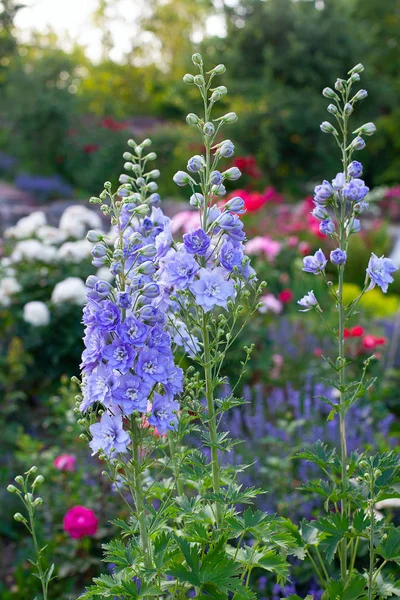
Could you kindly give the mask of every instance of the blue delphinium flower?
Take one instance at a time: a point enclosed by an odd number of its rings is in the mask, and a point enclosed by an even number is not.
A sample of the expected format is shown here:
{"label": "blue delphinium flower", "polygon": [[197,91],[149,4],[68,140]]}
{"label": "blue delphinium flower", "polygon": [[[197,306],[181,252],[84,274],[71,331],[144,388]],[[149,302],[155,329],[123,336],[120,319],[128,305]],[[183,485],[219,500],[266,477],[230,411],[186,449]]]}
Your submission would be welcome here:
{"label": "blue delphinium flower", "polygon": [[362,201],[369,192],[369,188],[365,184],[363,180],[359,179],[353,179],[349,181],[351,182],[346,183],[343,189],[343,194],[344,198],[350,202],[358,202]]}
{"label": "blue delphinium flower", "polygon": [[95,454],[100,451],[104,452],[107,456],[111,457],[118,453],[124,453],[130,441],[130,435],[123,429],[122,416],[112,416],[107,413],[104,413],[101,418],[100,422],[91,425],[89,429],[93,437],[89,444]]}
{"label": "blue delphinium flower", "polygon": [[320,248],[313,256],[311,255],[304,257],[303,262],[303,271],[311,273],[317,275],[323,272],[327,263],[327,260],[322,250]]}
{"label": "blue delphinium flower", "polygon": [[202,228],[199,228],[195,230],[185,234],[183,237],[184,244],[186,251],[190,254],[198,254],[199,256],[203,256],[206,254],[211,242],[210,238]]}
{"label": "blue delphinium flower", "polygon": [[181,248],[177,251],[172,248],[160,262],[162,269],[162,279],[171,285],[176,286],[181,289],[186,288],[193,280],[200,267],[192,255],[188,254],[186,250]]}
{"label": "blue delphinium flower", "polygon": [[346,252],[342,250],[339,248],[337,248],[330,253],[330,259],[333,264],[338,265],[342,265],[346,262],[347,258]]}
{"label": "blue delphinium flower", "polygon": [[322,184],[315,187],[314,192],[314,200],[317,204],[322,205],[326,204],[328,200],[332,197],[334,191],[331,185],[328,181],[324,180]]}
{"label": "blue delphinium flower", "polygon": [[161,395],[155,392],[152,408],[152,412],[148,419],[149,424],[155,426],[159,434],[163,435],[167,433],[167,431],[176,427],[178,420],[177,412],[179,409],[179,404],[168,397],[161,396]]}
{"label": "blue delphinium flower", "polygon": [[319,228],[321,233],[325,235],[331,235],[333,234],[335,230],[335,226],[333,222],[328,218],[322,221]]}
{"label": "blue delphinium flower", "polygon": [[234,284],[232,281],[226,279],[225,273],[223,269],[217,267],[210,271],[204,268],[199,271],[199,278],[190,285],[190,289],[194,295],[196,303],[203,307],[204,312],[208,312],[215,306],[220,306],[226,309],[228,300],[234,298],[236,294]]}
{"label": "blue delphinium flower", "polygon": [[388,288],[388,285],[394,281],[394,280],[391,274],[399,269],[392,260],[383,256],[379,258],[372,252],[366,272],[370,279],[370,283],[369,290],[378,285],[385,294]]}
{"label": "blue delphinium flower", "polygon": [[349,176],[353,178],[358,178],[362,175],[363,169],[362,165],[360,162],[356,161],[352,161],[349,165],[347,171]]}

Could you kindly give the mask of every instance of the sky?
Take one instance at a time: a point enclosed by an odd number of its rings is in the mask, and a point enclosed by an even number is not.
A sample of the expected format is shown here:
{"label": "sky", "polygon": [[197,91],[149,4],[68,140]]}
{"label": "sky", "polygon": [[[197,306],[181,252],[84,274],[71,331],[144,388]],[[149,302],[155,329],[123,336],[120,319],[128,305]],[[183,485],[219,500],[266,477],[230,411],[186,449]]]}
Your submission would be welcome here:
{"label": "sky", "polygon": [[[94,61],[99,60],[101,55],[101,31],[93,25],[92,15],[98,4],[98,0],[24,0],[25,8],[19,11],[16,17],[15,22],[21,41],[27,41],[33,30],[44,33],[51,29],[59,36],[63,47],[68,47],[68,40],[77,40],[80,44],[85,46],[88,57]],[[119,0],[118,5],[119,15],[114,11],[113,16],[121,18],[111,20],[115,47],[112,51],[110,58],[117,61],[121,59],[125,51],[130,50],[130,41],[138,13],[137,0]],[[215,16],[208,19],[207,28],[209,33],[220,35],[224,33],[224,24],[219,17]]]}

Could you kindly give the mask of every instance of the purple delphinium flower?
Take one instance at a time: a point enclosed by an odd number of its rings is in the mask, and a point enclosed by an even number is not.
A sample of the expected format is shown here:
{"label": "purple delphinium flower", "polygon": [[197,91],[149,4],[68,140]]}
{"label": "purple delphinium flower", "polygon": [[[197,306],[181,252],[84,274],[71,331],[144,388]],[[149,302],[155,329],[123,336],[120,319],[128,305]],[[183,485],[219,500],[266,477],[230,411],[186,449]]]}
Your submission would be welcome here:
{"label": "purple delphinium flower", "polygon": [[328,218],[329,219],[324,219],[320,224],[319,228],[321,233],[325,235],[331,235],[333,234],[335,230],[335,226],[333,222]]}
{"label": "purple delphinium flower", "polygon": [[143,381],[139,376],[128,374],[126,377],[122,378],[121,384],[115,392],[115,402],[121,409],[123,413],[128,416],[135,411],[138,411],[143,413],[147,411],[148,397],[151,391],[152,386],[147,382]]}
{"label": "purple delphinium flower", "polygon": [[346,200],[350,202],[358,202],[362,201],[369,192],[369,188],[365,184],[363,180],[359,179],[352,179],[350,182],[346,183],[343,189],[343,195]]}
{"label": "purple delphinium flower", "polygon": [[184,244],[186,251],[190,254],[197,254],[201,256],[205,255],[210,245],[211,241],[209,237],[206,233],[202,228],[200,228],[185,234],[183,237]]}
{"label": "purple delphinium flower", "polygon": [[97,327],[101,330],[110,331],[114,331],[118,326],[120,322],[121,318],[120,312],[117,306],[113,302],[106,300],[96,303],[94,310],[94,319]]}
{"label": "purple delphinium flower", "polygon": [[310,310],[314,307],[318,305],[318,302],[312,289],[311,291],[307,293],[304,297],[300,299],[297,303],[301,306],[306,307],[302,310],[299,311],[301,312],[306,312]]}
{"label": "purple delphinium flower", "polygon": [[165,435],[170,430],[174,430],[178,422],[177,412],[179,409],[179,404],[171,399],[167,396],[163,396],[155,392],[152,407],[152,412],[148,419],[149,424],[157,428],[159,435]]}
{"label": "purple delphinium flower", "polygon": [[204,312],[208,312],[215,306],[220,306],[226,309],[228,300],[235,297],[236,293],[233,281],[225,280],[225,273],[222,268],[218,267],[210,271],[204,268],[199,271],[199,279],[194,282],[190,285],[190,289],[195,297],[196,304],[203,307]]}
{"label": "purple delphinium flower", "polygon": [[192,255],[188,254],[185,249],[181,249],[178,251],[171,249],[164,258],[160,260],[161,270],[161,278],[168,283],[181,289],[185,289],[193,280],[200,267]]}
{"label": "purple delphinium flower", "polygon": [[341,172],[336,175],[336,176],[332,181],[332,186],[335,190],[339,190],[342,189],[345,183],[345,176],[343,172]]}
{"label": "purple delphinium flower", "polygon": [[240,246],[236,245],[229,240],[226,240],[223,244],[221,248],[219,257],[220,263],[227,271],[232,272],[235,266],[239,271],[241,270],[243,257],[243,250],[241,244]]}
{"label": "purple delphinium flower", "polygon": [[129,291],[122,291],[117,293],[117,305],[122,309],[127,309],[131,308],[132,303],[132,299],[131,295]]}
{"label": "purple delphinium flower", "polygon": [[131,316],[125,319],[119,326],[117,330],[118,335],[121,339],[127,343],[137,347],[143,346],[148,336],[149,330],[148,326],[144,323],[135,317]]}
{"label": "purple delphinium flower", "polygon": [[313,255],[306,256],[303,260],[303,271],[311,273],[315,275],[319,274],[323,272],[327,263],[327,260],[322,250],[320,249]]}
{"label": "purple delphinium flower", "polygon": [[322,205],[326,204],[329,199],[333,196],[334,191],[331,185],[328,181],[324,180],[322,184],[316,186],[314,190],[314,199],[316,203]]}
{"label": "purple delphinium flower", "polygon": [[100,364],[97,368],[87,375],[84,382],[83,395],[83,400],[80,406],[80,410],[84,412],[92,405],[97,402],[101,403],[105,406],[109,406],[112,402],[115,389],[119,386],[119,379],[115,371],[107,366],[109,365]]}
{"label": "purple delphinium flower", "polygon": [[93,451],[93,455],[102,450],[107,456],[111,457],[118,453],[122,453],[126,452],[127,447],[130,442],[130,435],[123,429],[122,416],[112,416],[107,413],[104,413],[101,418],[100,422],[91,425],[89,429],[91,434],[93,437],[89,444]]}
{"label": "purple delphinium flower", "polygon": [[215,220],[217,226],[216,231],[221,229],[233,240],[239,242],[245,240],[245,234],[243,231],[243,223],[236,214],[233,214],[227,211],[223,211]]}
{"label": "purple delphinium flower", "polygon": [[333,264],[338,265],[342,265],[346,262],[347,258],[347,253],[339,248],[337,248],[330,253],[330,259]]}
{"label": "purple delphinium flower", "polygon": [[115,339],[112,343],[104,347],[103,352],[103,359],[107,361],[108,366],[114,369],[118,369],[121,374],[125,374],[133,365],[136,354],[135,350],[130,345],[123,342],[121,340]]}
{"label": "purple delphinium flower", "polygon": [[136,374],[140,375],[146,381],[151,381],[155,383],[163,381],[167,373],[168,364],[163,354],[154,348],[149,349],[145,349],[140,352],[137,363],[135,368]]}
{"label": "purple delphinium flower", "polygon": [[361,163],[357,161],[352,161],[349,165],[347,171],[348,175],[353,178],[358,178],[362,175],[363,169],[363,167]]}
{"label": "purple delphinium flower", "polygon": [[90,372],[100,363],[102,356],[103,349],[106,344],[106,339],[103,333],[107,333],[88,327],[85,330],[85,335],[83,339],[85,347],[85,349],[82,354],[82,362],[80,366],[84,372]]}
{"label": "purple delphinium flower", "polygon": [[329,215],[329,214],[325,207],[318,205],[316,205],[311,214],[316,218],[320,220],[324,220],[328,219]]}
{"label": "purple delphinium flower", "polygon": [[371,281],[369,288],[370,289],[378,285],[385,294],[388,288],[388,285],[394,281],[393,277],[390,274],[398,270],[398,267],[394,264],[392,260],[383,256],[379,258],[372,252],[366,271]]}

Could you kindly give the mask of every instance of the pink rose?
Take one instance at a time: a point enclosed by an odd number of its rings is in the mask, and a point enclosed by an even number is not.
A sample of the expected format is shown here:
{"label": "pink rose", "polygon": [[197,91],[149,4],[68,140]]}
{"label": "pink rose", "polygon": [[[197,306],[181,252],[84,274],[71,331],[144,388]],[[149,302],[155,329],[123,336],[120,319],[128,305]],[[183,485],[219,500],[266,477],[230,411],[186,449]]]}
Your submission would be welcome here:
{"label": "pink rose", "polygon": [[245,249],[246,253],[258,255],[264,253],[268,260],[273,261],[279,253],[281,249],[281,244],[277,241],[273,240],[267,236],[261,237],[262,236],[257,236],[245,243]]}
{"label": "pink rose", "polygon": [[63,519],[63,526],[65,531],[69,534],[71,538],[78,539],[87,536],[92,536],[96,533],[98,526],[98,520],[93,511],[82,506],[75,506],[68,510]]}
{"label": "pink rose", "polygon": [[75,470],[75,467],[76,459],[74,456],[67,454],[62,454],[57,457],[54,461],[53,466],[62,471],[67,471],[71,472]]}

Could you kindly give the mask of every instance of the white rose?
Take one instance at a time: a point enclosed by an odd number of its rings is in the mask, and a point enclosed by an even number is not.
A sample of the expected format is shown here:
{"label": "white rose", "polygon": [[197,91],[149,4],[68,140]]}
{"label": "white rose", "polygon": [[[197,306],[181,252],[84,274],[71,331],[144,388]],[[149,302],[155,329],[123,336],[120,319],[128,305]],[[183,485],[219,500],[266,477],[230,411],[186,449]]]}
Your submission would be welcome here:
{"label": "white rose", "polygon": [[56,227],[53,227],[48,225],[44,225],[39,227],[36,233],[37,237],[46,245],[59,244],[65,241],[66,237],[67,237],[65,233]]}
{"label": "white rose", "polygon": [[38,301],[32,301],[27,303],[24,307],[23,312],[23,317],[25,321],[33,326],[44,326],[49,324],[50,320],[50,313],[48,308],[46,304],[42,302]]}
{"label": "white rose", "polygon": [[56,304],[69,303],[80,305],[83,305],[86,301],[86,287],[84,282],[79,277],[70,277],[58,283],[54,288],[51,298],[52,302]]}
{"label": "white rose", "polygon": [[67,208],[62,215],[59,224],[59,229],[63,231],[68,237],[73,237],[77,239],[83,238],[89,229],[103,230],[103,227],[101,217],[93,211],[81,205],[74,205]]}
{"label": "white rose", "polygon": [[84,260],[88,260],[90,257],[90,252],[92,248],[92,244],[85,239],[74,242],[65,242],[58,250],[58,255],[59,259],[67,261],[74,263],[79,263]]}
{"label": "white rose", "polygon": [[11,255],[11,262],[20,262],[24,260],[31,262],[37,261],[46,263],[47,264],[54,262],[57,256],[57,249],[51,246],[47,246],[35,239],[27,239],[17,243]]}
{"label": "white rose", "polygon": [[27,238],[35,234],[38,228],[46,225],[47,222],[45,213],[41,211],[35,211],[29,215],[20,219],[15,226],[7,229],[4,233],[5,237],[13,237],[19,239]]}
{"label": "white rose", "polygon": [[17,280],[13,277],[9,276],[7,277],[3,277],[0,281],[0,304],[4,306],[9,306],[11,302],[11,297],[22,290],[21,286]]}

